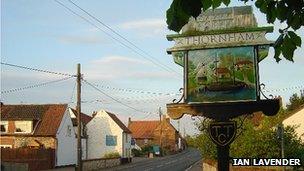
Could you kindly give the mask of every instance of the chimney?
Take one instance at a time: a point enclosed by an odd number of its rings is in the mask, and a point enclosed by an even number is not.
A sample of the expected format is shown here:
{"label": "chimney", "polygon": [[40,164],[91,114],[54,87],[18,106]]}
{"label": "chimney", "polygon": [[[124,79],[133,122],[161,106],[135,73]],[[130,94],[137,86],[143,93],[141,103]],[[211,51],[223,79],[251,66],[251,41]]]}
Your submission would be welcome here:
{"label": "chimney", "polygon": [[131,117],[129,117],[128,120],[128,127],[131,123]]}
{"label": "chimney", "polygon": [[95,116],[97,113],[97,111],[93,111],[92,116],[92,117],[96,117]]}

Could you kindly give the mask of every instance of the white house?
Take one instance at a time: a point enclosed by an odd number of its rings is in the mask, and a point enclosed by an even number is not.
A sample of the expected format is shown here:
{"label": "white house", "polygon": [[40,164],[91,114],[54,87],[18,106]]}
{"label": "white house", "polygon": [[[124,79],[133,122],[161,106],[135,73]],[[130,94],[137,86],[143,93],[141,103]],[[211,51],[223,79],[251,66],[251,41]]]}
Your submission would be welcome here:
{"label": "white house", "polygon": [[302,140],[304,143],[304,123],[303,125],[304,121],[304,106],[303,106],[292,115],[283,121],[283,125],[286,126],[296,126],[295,132],[297,133],[297,134]]}
{"label": "white house", "polygon": [[[87,152],[88,147],[87,146],[88,135],[87,132],[87,128],[86,126],[92,118],[92,117],[87,115],[83,113],[80,114],[81,118],[81,137],[82,155],[82,159],[88,159]],[[75,133],[77,134],[78,130],[77,123],[77,111],[75,109],[71,108],[69,108],[70,117],[71,117]]]}
{"label": "white house", "polygon": [[117,117],[117,116],[109,112],[102,110],[93,115],[92,120],[87,124],[88,144],[88,158],[91,159],[97,158],[101,158],[107,153],[114,152],[118,152],[122,158],[129,158],[131,155],[131,132]]}
{"label": "white house", "polygon": [[54,104],[32,105],[1,105],[1,129],[0,146],[7,148],[17,148],[21,147],[38,148],[49,148],[54,149],[55,155],[55,166],[60,166],[76,164],[77,159],[76,146],[76,138],[71,118],[66,104]]}

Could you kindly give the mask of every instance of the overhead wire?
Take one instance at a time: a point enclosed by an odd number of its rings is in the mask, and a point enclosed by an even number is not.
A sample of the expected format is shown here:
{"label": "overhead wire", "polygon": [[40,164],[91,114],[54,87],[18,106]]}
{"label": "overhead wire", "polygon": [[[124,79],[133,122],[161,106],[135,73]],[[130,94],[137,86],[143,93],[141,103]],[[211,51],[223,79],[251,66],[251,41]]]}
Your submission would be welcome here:
{"label": "overhead wire", "polygon": [[[57,3],[62,6],[69,11],[75,15],[79,17],[96,28],[104,33],[114,40],[121,44],[123,46],[127,48],[133,52],[144,58],[154,64],[169,72],[173,72],[171,70],[166,67],[162,66],[165,64],[162,64],[162,65],[147,57],[143,55],[133,48],[120,40],[110,34],[86,18],[77,13],[70,8],[66,6],[66,5],[62,3],[57,0],[53,0]],[[174,72],[174,73],[179,75],[180,76],[181,74],[175,71]],[[96,18],[95,16],[94,18]]]}
{"label": "overhead wire", "polygon": [[44,86],[55,83],[67,80],[73,77],[68,76],[70,77],[67,77],[60,79],[46,82],[33,85],[23,87],[19,88],[16,88],[8,90],[1,91],[1,94],[3,94],[15,92],[24,90],[28,89],[35,88],[39,87]]}
{"label": "overhead wire", "polygon": [[126,88],[122,88],[112,87],[107,85],[95,84],[95,86],[97,86],[101,88],[117,91],[129,93],[147,94],[151,95],[160,96],[178,96],[183,94],[180,93],[170,93],[154,92],[150,91],[138,90]]}
{"label": "overhead wire", "polygon": [[[101,93],[102,94],[106,96],[116,102],[126,107],[138,112],[145,113],[149,113],[149,112],[141,110],[129,105],[122,102],[123,101],[118,100],[110,95],[101,90],[93,84],[84,79],[82,79],[83,82],[90,86],[94,89]],[[135,114],[131,115],[132,116]]]}
{"label": "overhead wire", "polygon": [[138,50],[140,51],[147,56],[148,56],[159,63],[161,65],[167,68],[173,72],[177,73],[177,74],[181,75],[181,74],[177,72],[173,69],[169,67],[164,64],[163,64],[157,59],[148,53],[144,50],[139,47],[134,43],[129,40],[125,37],[116,31],[108,25],[103,22],[92,14],[90,13],[86,10],[81,7],[71,0],[67,0],[79,9],[85,13],[99,23],[108,29],[113,33],[124,40],[125,41],[127,42]]}
{"label": "overhead wire", "polygon": [[20,68],[33,71],[45,73],[59,75],[63,76],[76,77],[76,75],[69,74],[67,73],[57,72],[46,70],[39,69],[25,66],[18,65],[9,63],[1,62],[1,65],[4,65],[13,67]]}

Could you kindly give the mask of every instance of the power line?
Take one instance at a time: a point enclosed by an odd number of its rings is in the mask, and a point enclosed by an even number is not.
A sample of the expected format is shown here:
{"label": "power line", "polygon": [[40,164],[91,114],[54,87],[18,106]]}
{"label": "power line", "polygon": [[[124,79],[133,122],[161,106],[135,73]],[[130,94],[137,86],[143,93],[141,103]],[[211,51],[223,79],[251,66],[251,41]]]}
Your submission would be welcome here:
{"label": "power line", "polygon": [[57,72],[45,70],[35,68],[24,66],[13,64],[9,63],[1,62],[1,65],[4,65],[13,67],[20,68],[33,71],[45,73],[58,75],[65,76],[74,77],[76,76],[71,74],[65,73]]}
{"label": "power line", "polygon": [[54,83],[56,83],[62,81],[67,80],[73,77],[66,77],[58,80],[55,80],[51,81],[38,84],[27,86],[19,88],[12,89],[8,90],[1,91],[1,94],[3,94],[15,92],[24,90],[28,89],[35,88],[48,85]]}
{"label": "power line", "polygon": [[154,57],[142,49],[132,42],[130,41],[122,35],[116,31],[108,25],[103,22],[99,19],[90,13],[86,10],[82,8],[71,0],[68,1],[71,3],[79,9],[84,12],[91,17],[96,21],[101,24],[108,29],[113,33],[124,40],[130,44],[138,50],[142,52],[142,53],[156,61],[163,66],[167,68],[173,72],[174,72],[180,75],[181,74],[177,72],[171,68],[163,64],[158,60]]}
{"label": "power line", "polygon": [[84,82],[90,86],[94,89],[106,96],[108,97],[114,101],[115,101],[120,104],[126,107],[138,112],[149,113],[149,112],[144,111],[133,107],[124,103],[119,100],[118,100],[115,98],[106,93],[95,86],[91,83],[83,79],[83,83]]}
{"label": "power line", "polygon": [[131,93],[145,94],[159,96],[178,96],[183,94],[180,93],[170,93],[154,92],[150,91],[138,90],[126,88],[122,88],[112,87],[107,85],[95,84],[95,86],[106,89],[122,92]]}
{"label": "power line", "polygon": [[[153,60],[144,56],[136,50],[130,46],[129,46],[115,37],[110,34],[102,29],[92,22],[86,18],[77,13],[70,8],[66,6],[66,5],[62,3],[57,0],[53,0],[56,2],[75,15],[79,17],[88,23],[95,27],[99,30],[101,31],[110,37],[114,40],[121,44],[123,46],[129,49],[133,52],[144,58],[154,64],[169,72],[172,72],[172,70],[168,69],[169,68],[163,66],[163,64],[161,65]],[[173,70],[175,74],[181,75],[181,74]]]}
{"label": "power line", "polygon": [[274,89],[262,89],[262,91],[267,92],[279,92],[291,90],[301,89],[304,88],[304,85],[297,85],[299,86],[294,86],[282,88]]}

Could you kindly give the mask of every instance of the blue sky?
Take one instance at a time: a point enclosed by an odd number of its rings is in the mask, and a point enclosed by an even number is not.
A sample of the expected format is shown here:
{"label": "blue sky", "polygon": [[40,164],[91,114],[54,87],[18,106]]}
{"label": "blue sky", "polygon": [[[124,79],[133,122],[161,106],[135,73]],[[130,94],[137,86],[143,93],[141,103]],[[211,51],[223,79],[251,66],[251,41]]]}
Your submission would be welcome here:
{"label": "blue sky", "polygon": [[[133,93],[102,88],[101,89],[115,98],[136,108],[153,113],[150,115],[132,110],[117,103],[86,85],[83,85],[82,94],[82,99],[88,101],[99,100],[103,102],[85,103],[81,104],[83,111],[89,114],[94,110],[106,109],[115,113],[125,122],[130,115],[135,119],[140,119],[148,115],[147,119],[156,119],[158,107],[162,106],[165,113],[165,104],[180,96],[168,95],[155,96],[146,92],[178,93],[178,89],[182,86],[182,75],[167,71],[157,66],[115,41],[109,36],[68,11],[53,0],[40,1],[36,0],[2,0],[1,5],[1,60],[4,62],[66,73],[76,73],[76,63],[81,63],[84,76],[89,82],[119,88],[145,91],[145,93]],[[172,46],[173,42],[168,42],[165,35],[174,33],[166,29],[165,18],[165,12],[170,5],[171,1],[158,0],[150,1],[135,0],[123,1],[119,0],[105,1],[92,0],[86,1],[74,0],[78,5],[85,9],[155,58],[178,73],[182,74],[182,68],[175,64],[170,55],[166,54],[166,49]],[[282,95],[285,102],[293,92],[299,92],[299,89],[294,89],[282,91],[274,91],[274,90],[296,86],[304,86],[304,56],[303,46],[295,52],[294,63],[284,60],[278,64],[271,57],[274,49],[270,50],[269,57],[260,63],[261,83],[265,83],[268,90],[275,95]],[[6,103],[67,103],[71,100],[75,101],[74,91],[75,79],[65,81],[42,87],[12,93],[2,94],[0,99]],[[40,73],[1,65],[1,89],[6,90],[63,78],[55,75]],[[194,133],[193,122],[188,116],[181,120],[181,129],[185,126],[189,133]],[[265,16],[254,8],[254,12],[260,26],[266,25]],[[88,19],[90,18],[66,0],[58,0]],[[267,39],[274,40],[279,34],[275,32],[267,35]],[[113,35],[108,29],[90,19],[103,30]],[[241,1],[233,1],[232,5],[242,5]],[[298,33],[303,37],[304,33],[303,27]],[[275,23],[275,30],[280,27],[281,23]],[[69,105],[74,107],[73,103]]]}

